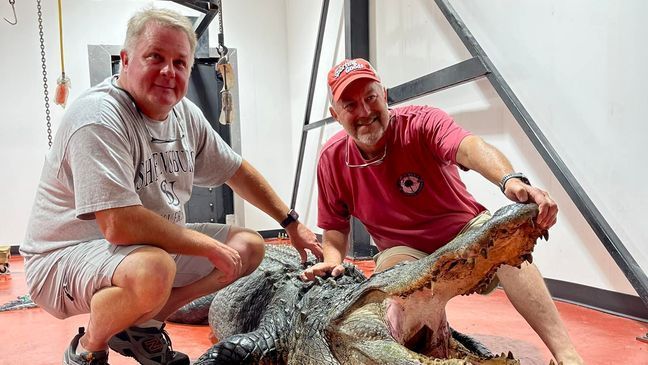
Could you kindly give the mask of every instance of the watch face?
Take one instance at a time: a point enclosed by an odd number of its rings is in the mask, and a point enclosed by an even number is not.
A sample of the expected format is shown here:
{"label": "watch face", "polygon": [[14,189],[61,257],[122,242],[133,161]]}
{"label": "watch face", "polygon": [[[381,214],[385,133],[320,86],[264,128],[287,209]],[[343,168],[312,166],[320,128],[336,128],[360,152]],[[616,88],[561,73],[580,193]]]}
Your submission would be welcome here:
{"label": "watch face", "polygon": [[295,212],[292,208],[287,214],[287,217],[279,224],[284,228],[285,228],[290,224],[293,222],[298,220],[299,216],[296,211]]}

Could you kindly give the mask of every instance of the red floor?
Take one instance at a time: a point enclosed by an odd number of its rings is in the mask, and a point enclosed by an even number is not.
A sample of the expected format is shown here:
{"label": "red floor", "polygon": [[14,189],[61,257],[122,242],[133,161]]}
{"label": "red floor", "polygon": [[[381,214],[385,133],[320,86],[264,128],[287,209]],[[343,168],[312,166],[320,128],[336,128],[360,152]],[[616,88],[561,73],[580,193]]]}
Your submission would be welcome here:
{"label": "red floor", "polygon": [[[510,351],[525,364],[549,364],[550,354],[540,340],[510,304],[500,289],[488,296],[473,295],[468,297],[457,297],[451,300],[447,307],[448,322],[457,330],[475,336],[494,352]],[[638,341],[635,337],[647,335],[648,324],[618,317],[570,304],[556,302],[558,309],[581,355],[589,365],[617,364],[648,364],[648,344]],[[0,312],[0,365],[44,365],[61,364],[62,354],[79,326],[86,326],[87,315],[58,320],[38,308]],[[211,345],[209,328],[205,326],[180,325],[169,323],[167,326],[175,348],[188,354],[191,359],[196,359]],[[0,281],[0,305],[27,293],[21,257],[11,258],[11,280]],[[109,362],[113,365],[135,364],[134,360],[111,353]],[[368,274],[373,270],[373,262],[359,262],[359,266]]]}

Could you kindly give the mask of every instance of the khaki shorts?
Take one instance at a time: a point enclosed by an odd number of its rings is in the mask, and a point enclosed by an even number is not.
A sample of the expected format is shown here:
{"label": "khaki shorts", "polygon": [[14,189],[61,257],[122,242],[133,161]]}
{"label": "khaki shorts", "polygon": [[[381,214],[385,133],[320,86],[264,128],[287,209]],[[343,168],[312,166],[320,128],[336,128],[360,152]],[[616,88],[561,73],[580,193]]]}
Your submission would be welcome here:
{"label": "khaki shorts", "polygon": [[[376,267],[374,272],[378,272],[384,270],[383,265],[387,261],[393,256],[400,255],[410,256],[414,260],[422,259],[430,254],[407,246],[394,246],[378,253],[373,258],[376,263]],[[480,227],[488,221],[492,216],[489,211],[484,211],[467,223],[457,235],[455,238],[459,237],[464,234]],[[491,293],[496,288],[499,283],[499,279],[495,275],[488,287],[479,294],[485,295]]]}
{"label": "khaki shorts", "polygon": [[[90,312],[90,302],[93,295],[102,288],[112,286],[112,277],[116,269],[125,257],[134,251],[147,245],[116,246],[103,239],[86,242],[42,255],[36,255],[25,258],[25,273],[32,300],[40,307],[59,319]],[[214,269],[213,265],[206,257],[183,255],[171,255],[176,263],[176,275],[172,287],[181,287],[189,285],[210,274]],[[212,223],[187,224],[187,228],[201,232],[222,242],[227,240],[230,226]]]}

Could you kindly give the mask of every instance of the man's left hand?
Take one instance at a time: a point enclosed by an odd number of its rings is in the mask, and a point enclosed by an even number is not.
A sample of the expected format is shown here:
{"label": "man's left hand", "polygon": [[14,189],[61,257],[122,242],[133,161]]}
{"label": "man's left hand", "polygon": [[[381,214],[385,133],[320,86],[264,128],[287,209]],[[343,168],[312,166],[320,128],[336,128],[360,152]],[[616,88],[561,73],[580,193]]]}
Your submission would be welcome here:
{"label": "man's left hand", "polygon": [[505,193],[506,197],[513,201],[523,203],[533,202],[537,204],[539,208],[539,212],[536,221],[541,228],[548,229],[556,223],[557,219],[558,205],[549,196],[548,192],[538,188],[526,184],[518,179],[511,179],[506,185]]}
{"label": "man's left hand", "polygon": [[307,250],[311,251],[312,254],[316,256],[319,261],[323,261],[323,253],[321,245],[312,231],[300,222],[296,221],[288,226],[286,229],[292,245],[296,248],[300,255],[302,264],[307,261]]}

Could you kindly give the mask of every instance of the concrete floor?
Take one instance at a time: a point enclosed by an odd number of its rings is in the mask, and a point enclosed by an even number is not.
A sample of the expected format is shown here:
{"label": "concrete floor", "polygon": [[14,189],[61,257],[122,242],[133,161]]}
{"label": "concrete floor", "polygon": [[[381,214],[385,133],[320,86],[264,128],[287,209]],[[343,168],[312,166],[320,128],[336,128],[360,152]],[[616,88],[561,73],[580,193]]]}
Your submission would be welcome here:
{"label": "concrete floor", "polygon": [[[551,356],[538,337],[509,303],[503,291],[498,289],[488,296],[473,295],[453,298],[446,308],[449,323],[456,329],[477,338],[495,353],[511,351],[525,365],[548,364]],[[648,364],[648,344],[637,340],[636,336],[644,336],[648,331],[648,323],[629,320],[571,304],[556,302],[557,307],[581,355],[589,365],[619,364]],[[42,365],[61,364],[62,355],[79,326],[86,326],[87,314],[60,321],[38,308],[13,311],[0,312],[0,365]],[[209,327],[169,323],[167,328],[173,341],[174,348],[188,354],[191,359],[196,359],[212,345]],[[27,293],[21,258],[14,256],[11,260],[11,277],[0,282],[0,305]],[[135,360],[110,352],[110,364],[115,365],[135,364]],[[357,262],[368,275],[373,271],[373,262]]]}

